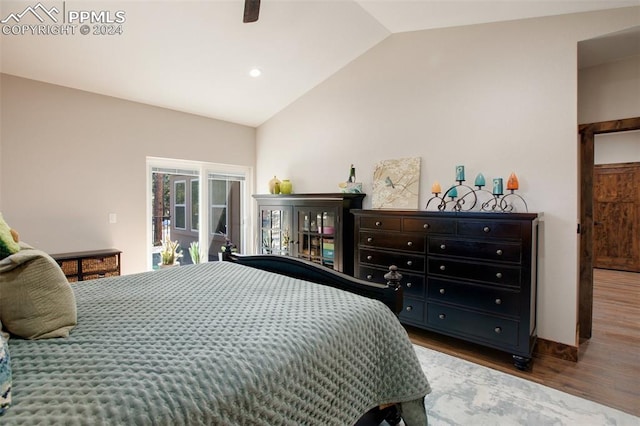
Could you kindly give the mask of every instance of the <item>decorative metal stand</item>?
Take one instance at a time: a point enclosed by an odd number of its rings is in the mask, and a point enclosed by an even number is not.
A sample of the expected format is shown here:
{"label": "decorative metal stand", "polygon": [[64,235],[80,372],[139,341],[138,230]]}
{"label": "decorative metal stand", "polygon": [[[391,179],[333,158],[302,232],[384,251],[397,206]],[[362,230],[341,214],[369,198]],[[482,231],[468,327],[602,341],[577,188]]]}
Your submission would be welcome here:
{"label": "decorative metal stand", "polygon": [[525,200],[512,189],[507,195],[493,193],[483,188],[484,185],[476,185],[475,189],[465,184],[463,184],[464,180],[458,180],[457,185],[451,186],[441,197],[439,192],[434,192],[432,197],[428,200],[425,210],[436,208],[439,211],[472,211],[479,204],[479,211],[492,212],[509,212],[518,211],[517,205],[524,207],[524,212],[528,212],[528,208]]}

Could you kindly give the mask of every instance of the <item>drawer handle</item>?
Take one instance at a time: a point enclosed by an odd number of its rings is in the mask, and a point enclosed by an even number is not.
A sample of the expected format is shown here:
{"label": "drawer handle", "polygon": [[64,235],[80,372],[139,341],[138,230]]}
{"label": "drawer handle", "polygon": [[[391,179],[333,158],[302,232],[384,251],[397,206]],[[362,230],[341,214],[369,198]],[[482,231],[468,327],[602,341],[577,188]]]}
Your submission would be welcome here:
{"label": "drawer handle", "polygon": [[495,304],[500,305],[502,304],[502,300],[500,298],[496,298],[498,299],[495,299]]}
{"label": "drawer handle", "polygon": [[498,326],[499,327],[495,327],[494,330],[495,333],[500,334],[502,332],[502,328]]}
{"label": "drawer handle", "polygon": [[367,258],[367,260],[372,260],[373,257],[370,255],[368,255]]}
{"label": "drawer handle", "polygon": [[413,244],[413,242],[412,241],[408,241],[407,244],[410,248]]}
{"label": "drawer handle", "polygon": [[406,262],[407,266],[412,266],[412,264],[413,264],[411,260],[410,260]]}
{"label": "drawer handle", "polygon": [[504,276],[503,275],[501,272],[497,272],[499,273],[496,273],[496,277],[499,279],[500,279]]}
{"label": "drawer handle", "polygon": [[484,232],[486,233],[490,232],[491,229],[489,228],[491,227],[485,226],[483,229]]}
{"label": "drawer handle", "polygon": [[444,271],[446,269],[445,265],[442,265],[438,268],[442,271]]}
{"label": "drawer handle", "polygon": [[373,238],[372,237],[368,237],[367,240],[367,242],[371,243],[373,240]]}
{"label": "drawer handle", "polygon": [[445,290],[444,288],[440,288],[439,291],[440,294],[445,294]]}
{"label": "drawer handle", "polygon": [[406,285],[407,288],[411,288],[412,287],[412,283],[410,282],[409,281]]}
{"label": "drawer handle", "polygon": [[441,314],[438,315],[438,318],[442,320],[444,320],[446,317],[446,315],[441,313]]}
{"label": "drawer handle", "polygon": [[410,305],[406,307],[406,311],[409,312],[413,310],[413,307]]}
{"label": "drawer handle", "polygon": [[440,247],[441,250],[445,250],[446,249],[446,245],[445,244],[441,244]]}
{"label": "drawer handle", "polygon": [[382,226],[382,222],[378,221],[376,221],[375,224],[375,226],[379,227]]}
{"label": "drawer handle", "polygon": [[497,256],[498,254],[500,257],[503,253],[503,251],[499,249],[496,251]]}
{"label": "drawer handle", "polygon": [[427,223],[425,223],[424,225],[423,223],[423,228],[426,229],[427,229],[431,226]]}
{"label": "drawer handle", "polygon": [[370,280],[374,277],[370,274],[366,276],[367,280]]}

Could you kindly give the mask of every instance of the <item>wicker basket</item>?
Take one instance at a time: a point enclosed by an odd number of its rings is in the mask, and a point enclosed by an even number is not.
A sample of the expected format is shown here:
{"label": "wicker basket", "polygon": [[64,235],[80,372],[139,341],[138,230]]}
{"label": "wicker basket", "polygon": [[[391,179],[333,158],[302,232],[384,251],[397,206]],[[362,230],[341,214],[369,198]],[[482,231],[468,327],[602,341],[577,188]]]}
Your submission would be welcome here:
{"label": "wicker basket", "polygon": [[106,257],[102,257],[90,258],[82,259],[82,268],[83,274],[101,271],[108,271],[112,270],[117,269],[117,256],[108,256]]}
{"label": "wicker basket", "polygon": [[119,276],[118,271],[113,271],[115,272],[108,272],[104,273],[96,274],[83,275],[83,281],[96,279]]}
{"label": "wicker basket", "polygon": [[59,261],[58,263],[60,266],[63,272],[68,276],[72,275],[76,275],[78,272],[78,261],[74,259],[72,260],[67,260]]}

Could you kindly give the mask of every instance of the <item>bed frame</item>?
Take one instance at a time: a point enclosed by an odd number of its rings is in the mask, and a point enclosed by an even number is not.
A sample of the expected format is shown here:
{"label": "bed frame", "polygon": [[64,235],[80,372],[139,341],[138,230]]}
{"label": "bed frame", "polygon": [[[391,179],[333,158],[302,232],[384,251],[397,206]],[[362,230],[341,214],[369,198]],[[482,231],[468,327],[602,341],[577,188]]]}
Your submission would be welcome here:
{"label": "bed frame", "polygon": [[[294,257],[262,254],[258,255],[242,255],[233,253],[229,250],[223,254],[223,260],[287,276],[337,288],[366,297],[383,301],[397,316],[403,307],[403,294],[400,282],[402,275],[398,273],[395,265],[389,266],[389,271],[384,277],[387,281],[386,285],[366,281],[354,278],[318,264]],[[374,408],[368,412],[357,422],[355,426],[362,426],[379,425],[384,419],[392,426],[400,423],[401,415],[397,404],[390,404]]]}
{"label": "bed frame", "polygon": [[263,254],[257,255],[242,255],[234,253],[229,256],[225,256],[224,259],[239,264],[287,276],[337,288],[366,297],[379,300],[386,304],[397,316],[402,309],[403,305],[403,294],[400,282],[402,275],[398,273],[396,265],[391,265],[388,272],[384,277],[387,281],[387,285],[357,279],[321,265],[301,259],[288,256],[270,255]]}

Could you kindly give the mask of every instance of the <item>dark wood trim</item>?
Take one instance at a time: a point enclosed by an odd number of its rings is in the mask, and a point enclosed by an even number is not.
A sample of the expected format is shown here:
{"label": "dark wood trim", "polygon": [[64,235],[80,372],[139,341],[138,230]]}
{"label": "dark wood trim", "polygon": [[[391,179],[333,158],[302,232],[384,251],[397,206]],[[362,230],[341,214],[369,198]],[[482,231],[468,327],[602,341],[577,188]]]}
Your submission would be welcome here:
{"label": "dark wood trim", "polygon": [[578,331],[578,335],[582,338],[590,338],[592,333],[593,280],[593,187],[594,173],[593,169],[594,161],[594,132],[589,128],[585,128],[580,135],[580,151],[579,172],[581,177],[580,182],[580,197],[581,201],[580,216],[580,261],[579,270]]}
{"label": "dark wood trim", "polygon": [[535,346],[534,353],[537,356],[551,356],[560,359],[576,362],[578,361],[578,346],[572,346],[561,343],[540,338],[538,338]]}
{"label": "dark wood trim", "polygon": [[594,168],[594,143],[596,134],[600,134],[636,130],[640,130],[640,116],[623,119],[583,124],[578,126],[578,131],[580,135],[579,165],[580,199],[580,243],[579,288],[578,301],[579,305],[578,318],[578,336],[582,339],[591,339],[592,331],[593,289],[593,196]]}
{"label": "dark wood trim", "polygon": [[590,123],[579,125],[579,133],[588,132],[596,134],[608,133],[635,130],[640,129],[640,117],[634,117],[630,118],[592,123]]}

